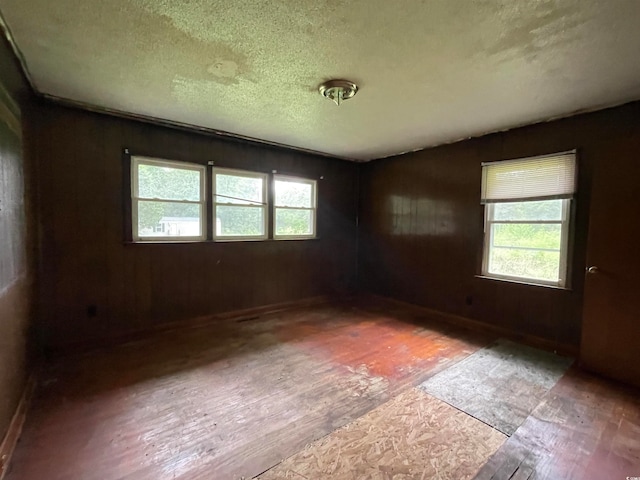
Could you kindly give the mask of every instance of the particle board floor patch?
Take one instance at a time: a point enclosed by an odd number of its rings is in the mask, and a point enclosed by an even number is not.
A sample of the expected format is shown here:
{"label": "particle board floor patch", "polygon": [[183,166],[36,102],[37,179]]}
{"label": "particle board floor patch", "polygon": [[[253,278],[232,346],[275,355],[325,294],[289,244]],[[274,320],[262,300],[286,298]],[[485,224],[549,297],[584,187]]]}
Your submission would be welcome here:
{"label": "particle board floor patch", "polygon": [[471,479],[492,454],[504,443],[506,436],[485,424],[441,401],[417,389],[410,389],[344,427],[315,442],[308,445],[301,451],[259,476],[258,480],[331,478],[337,480],[356,480],[369,479],[392,480],[427,479]]}
{"label": "particle board floor patch", "polygon": [[428,393],[467,413],[510,436],[536,407],[548,391],[552,388],[574,360],[501,339],[490,346],[480,350],[421,384],[419,388]]}

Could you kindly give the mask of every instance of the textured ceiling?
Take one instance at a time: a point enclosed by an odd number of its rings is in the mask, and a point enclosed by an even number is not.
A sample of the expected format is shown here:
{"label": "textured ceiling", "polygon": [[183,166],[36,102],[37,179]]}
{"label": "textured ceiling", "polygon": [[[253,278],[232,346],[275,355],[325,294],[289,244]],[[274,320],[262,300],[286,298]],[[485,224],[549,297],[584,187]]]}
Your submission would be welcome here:
{"label": "textured ceiling", "polygon": [[[463,138],[640,98],[640,0],[287,0],[0,0],[0,11],[24,60],[35,88],[42,93],[95,106],[209,128],[353,159],[366,160],[452,141]],[[362,87],[357,96],[338,107],[318,94],[318,83],[331,78],[348,78]]]}

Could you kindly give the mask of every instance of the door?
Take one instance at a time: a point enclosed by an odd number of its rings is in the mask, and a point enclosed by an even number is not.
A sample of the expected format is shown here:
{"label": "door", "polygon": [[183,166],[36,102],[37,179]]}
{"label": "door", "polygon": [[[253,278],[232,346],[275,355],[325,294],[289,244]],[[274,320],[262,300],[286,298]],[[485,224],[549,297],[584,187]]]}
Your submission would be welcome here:
{"label": "door", "polygon": [[630,134],[612,144],[597,160],[592,186],[583,315],[582,338],[580,351],[581,363],[586,368],[625,382],[640,385],[640,129],[636,127]]}

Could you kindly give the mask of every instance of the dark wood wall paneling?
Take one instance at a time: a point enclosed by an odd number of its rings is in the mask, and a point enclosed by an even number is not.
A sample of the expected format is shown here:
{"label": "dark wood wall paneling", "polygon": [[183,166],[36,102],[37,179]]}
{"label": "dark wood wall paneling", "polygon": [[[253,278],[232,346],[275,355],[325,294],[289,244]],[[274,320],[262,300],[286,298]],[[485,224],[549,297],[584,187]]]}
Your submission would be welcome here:
{"label": "dark wood wall paneling", "polygon": [[[539,337],[563,347],[577,347],[580,340],[590,195],[594,167],[615,161],[608,152],[630,140],[629,126],[640,119],[640,103],[526,127],[360,165],[274,148],[254,145],[92,113],[43,102],[32,116],[34,158],[39,166],[40,225],[41,337],[43,344],[55,346],[101,338],[194,317],[351,290],[357,285],[363,290],[487,323],[519,334]],[[123,245],[123,194],[121,149],[128,146],[134,153],[198,162],[215,161],[218,166],[293,174],[313,178],[326,177],[319,182],[319,240],[303,241],[136,245]],[[579,191],[576,199],[571,291],[476,278],[481,260],[483,210],[479,203],[481,162],[565,151],[576,147],[579,152]],[[356,190],[360,189],[359,231],[355,227]],[[89,306],[96,306],[96,316],[89,314]]]}
{"label": "dark wood wall paneling", "polygon": [[[270,147],[260,146],[103,115],[44,102],[30,120],[36,133],[34,152],[41,173],[39,182],[41,229],[40,273],[41,281],[41,343],[54,347],[151,328],[158,324],[189,319],[200,316],[349,291],[356,286],[356,257],[357,164]],[[126,146],[132,153],[202,163],[213,160],[217,166],[268,172],[272,171],[319,179],[318,238],[314,240],[172,244],[123,244],[123,164],[121,153]],[[96,306],[95,317],[90,313],[90,306]]]}
{"label": "dark wood wall paneling", "polygon": [[614,144],[603,145],[595,163],[591,199],[587,259],[587,266],[598,267],[597,273],[585,275],[585,286],[580,355],[581,366],[624,382],[640,386],[640,364],[637,359],[640,348],[640,307],[637,300],[640,289],[640,186],[640,114],[629,116],[620,129],[623,138]]}
{"label": "dark wood wall paneling", "polygon": [[33,278],[32,271],[32,246],[29,241],[33,219],[30,215],[30,192],[28,185],[29,168],[24,162],[21,112],[30,101],[30,89],[10,48],[3,35],[0,39],[0,444],[5,435],[24,389],[29,367],[29,352],[28,333],[30,325]]}
{"label": "dark wood wall paneling", "polygon": [[[359,273],[361,287],[374,293],[480,321],[521,334],[539,337],[563,346],[577,347],[580,341],[585,265],[591,184],[595,165],[616,168],[617,159],[608,152],[626,150],[619,145],[630,140],[630,126],[640,122],[640,102],[620,107],[530,126],[466,141],[372,162],[361,167]],[[480,203],[481,162],[530,156],[567,150],[577,147],[579,154],[579,189],[575,206],[575,231],[571,264],[572,290],[562,290],[477,278],[480,268],[483,233],[483,209]],[[632,218],[638,212],[624,212]]]}

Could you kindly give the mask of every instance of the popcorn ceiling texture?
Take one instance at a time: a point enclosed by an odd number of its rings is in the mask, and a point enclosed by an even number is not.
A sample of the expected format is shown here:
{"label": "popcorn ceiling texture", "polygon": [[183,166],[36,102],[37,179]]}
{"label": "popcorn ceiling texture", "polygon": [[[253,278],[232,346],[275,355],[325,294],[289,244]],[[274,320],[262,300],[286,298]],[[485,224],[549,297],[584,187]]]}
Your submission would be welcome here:
{"label": "popcorn ceiling texture", "polygon": [[[638,0],[543,0],[519,2],[508,0],[399,0],[307,0],[274,2],[249,0],[29,0],[0,0],[0,8],[40,92],[97,106],[186,123],[361,160],[376,158],[581,111],[640,99],[640,31],[637,27],[640,7]],[[347,78],[362,86],[358,96],[339,107],[319,97],[317,84],[331,78]]]}

